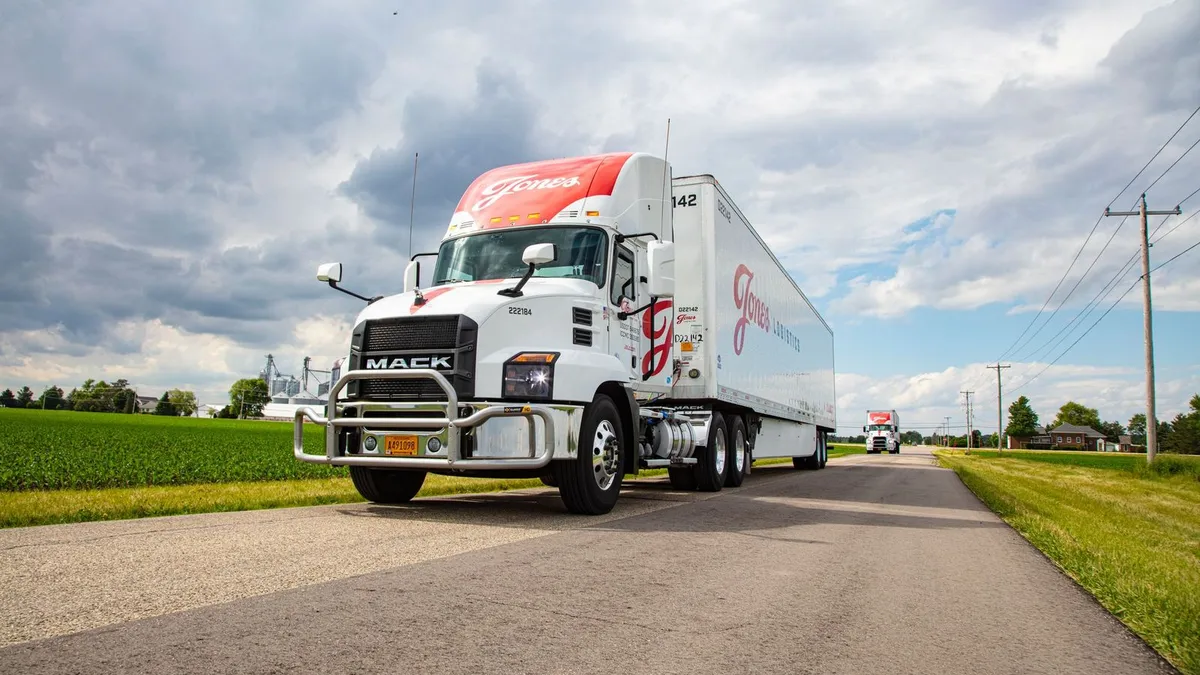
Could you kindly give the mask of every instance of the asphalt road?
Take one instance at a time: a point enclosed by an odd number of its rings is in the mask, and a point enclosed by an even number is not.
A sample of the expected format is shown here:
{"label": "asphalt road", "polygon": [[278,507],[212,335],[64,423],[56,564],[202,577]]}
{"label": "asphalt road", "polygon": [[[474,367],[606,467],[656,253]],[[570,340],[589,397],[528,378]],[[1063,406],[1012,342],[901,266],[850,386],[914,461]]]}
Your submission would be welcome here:
{"label": "asphalt road", "polygon": [[653,480],[627,490],[614,513],[600,519],[566,516],[552,491],[425,500],[400,508],[353,505],[0,530],[0,673],[346,672],[486,673],[1155,673],[1174,671],[970,494],[952,472],[935,467],[927,453],[907,451],[899,456],[854,456],[833,460],[823,472],[758,467],[742,488],[709,495],[676,492]]}

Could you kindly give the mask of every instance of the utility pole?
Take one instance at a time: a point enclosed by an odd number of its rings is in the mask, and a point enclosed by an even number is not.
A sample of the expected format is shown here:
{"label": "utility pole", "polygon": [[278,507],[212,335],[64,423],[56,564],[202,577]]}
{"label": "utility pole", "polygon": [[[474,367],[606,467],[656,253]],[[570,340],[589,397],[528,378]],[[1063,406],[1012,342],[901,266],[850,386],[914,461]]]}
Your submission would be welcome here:
{"label": "utility pole", "polygon": [[944,446],[949,447],[948,441],[949,427],[949,423],[950,417],[945,415],[945,430],[943,434],[943,442]]}
{"label": "utility pole", "polygon": [[971,405],[970,397],[975,392],[971,391],[961,391],[965,396],[966,418],[966,454],[970,454],[970,450],[972,446],[972,440],[971,436],[972,432]]}
{"label": "utility pole", "polygon": [[998,453],[1002,452],[1002,445],[1004,433],[1003,418],[1002,392],[1001,375],[1002,370],[1010,368],[1010,365],[1003,365],[998,362],[996,366],[987,366],[987,368],[996,370],[997,374],[998,415],[997,449]]}
{"label": "utility pole", "polygon": [[1148,231],[1147,217],[1151,215],[1181,215],[1180,205],[1169,211],[1151,211],[1147,209],[1145,194],[1140,197],[1139,211],[1135,212],[1114,212],[1106,207],[1104,216],[1140,216],[1140,244],[1141,248],[1145,357],[1146,405],[1146,435],[1148,463],[1153,462],[1157,449],[1157,422],[1155,410],[1155,393],[1152,324],[1152,310]]}

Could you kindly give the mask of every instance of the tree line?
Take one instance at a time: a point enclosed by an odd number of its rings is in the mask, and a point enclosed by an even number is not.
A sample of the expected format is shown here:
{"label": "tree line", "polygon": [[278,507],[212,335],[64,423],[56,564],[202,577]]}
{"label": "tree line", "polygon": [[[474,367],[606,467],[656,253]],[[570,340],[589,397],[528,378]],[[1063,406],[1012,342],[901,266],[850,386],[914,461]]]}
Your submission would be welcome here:
{"label": "tree line", "polygon": [[[36,396],[28,385],[14,392],[11,388],[0,392],[0,407],[130,414],[139,412],[137,393],[124,378],[111,383],[89,379],[65,395],[62,388],[52,385]],[[213,414],[218,418],[262,418],[264,406],[271,401],[266,383],[260,378],[244,378],[236,381],[229,390],[230,402]],[[169,416],[193,416],[199,407],[194,391],[172,389],[163,393],[152,410],[153,414]]]}
{"label": "tree line", "polygon": [[[1134,414],[1125,426],[1118,421],[1103,421],[1097,409],[1088,407],[1070,400],[1061,407],[1057,415],[1047,428],[1047,432],[1063,424],[1089,427],[1104,435],[1109,442],[1118,443],[1121,436],[1128,435],[1133,445],[1145,446],[1146,440],[1146,417],[1144,413]],[[1157,435],[1161,451],[1183,454],[1200,454],[1200,393],[1190,399],[1188,412],[1178,414],[1170,421],[1158,420]],[[1028,398],[1022,395],[1009,406],[1009,420],[1004,432],[1010,436],[1027,437],[1036,436],[1040,418],[1032,407]]]}
{"label": "tree line", "polygon": [[[137,393],[124,378],[110,383],[89,378],[81,385],[64,394],[64,390],[56,385],[51,385],[35,398],[33,390],[26,385],[15,392],[7,388],[0,393],[0,407],[11,408],[24,408],[129,414],[140,412]],[[186,390],[172,389],[163,393],[152,410],[152,414],[168,416],[191,416],[197,411],[198,405],[195,393]]]}

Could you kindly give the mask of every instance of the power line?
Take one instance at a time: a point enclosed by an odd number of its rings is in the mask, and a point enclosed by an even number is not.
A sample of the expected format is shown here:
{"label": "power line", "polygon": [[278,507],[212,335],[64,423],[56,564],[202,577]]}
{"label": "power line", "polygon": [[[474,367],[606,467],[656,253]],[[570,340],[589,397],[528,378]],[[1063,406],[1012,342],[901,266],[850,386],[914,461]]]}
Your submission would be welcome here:
{"label": "power line", "polygon": [[1157,178],[1142,192],[1149,192],[1149,190],[1182,160],[1188,154],[1200,143],[1200,137],[1186,150]]}
{"label": "power line", "polygon": [[1054,365],[1095,328],[1128,294],[1131,291],[1137,286],[1138,280],[1136,280],[1127,289],[1094,323],[1057,357],[1043,368],[1031,378],[1027,380],[1010,391],[1011,395],[1027,386]]}
{"label": "power line", "polygon": [[[1021,340],[1042,314],[1065,280],[1105,216],[1101,215],[1096,222],[1070,264],[1041,308],[1022,332],[1014,341],[1001,355],[998,360],[1005,358]],[[1162,145],[1126,185],[1111,199],[1106,208],[1110,207],[1135,182],[1180,132],[1193,117],[1200,113],[1200,106],[1199,105]]]}
{"label": "power line", "polygon": [[1152,273],[1158,270],[1194,249],[1200,246],[1200,240],[1198,242],[1190,246],[1171,258],[1155,267],[1151,272]]}
{"label": "power line", "polygon": [[1200,211],[1196,211],[1178,223],[1160,237],[1154,240],[1152,243],[1156,244],[1165,238],[1185,224],[1197,215]]}
{"label": "power line", "polygon": [[1137,252],[1135,251],[1126,262],[1079,312],[1040,348],[1031,354],[1032,359],[1042,358],[1052,352],[1074,332],[1073,325],[1078,328],[1095,309],[1127,274],[1137,259]]}
{"label": "power line", "polygon": [[[1066,295],[1041,327],[1030,338],[1026,343],[1027,345],[1043,329],[1049,324],[1081,284],[1091,271],[1120,231],[1128,218],[1124,218],[1119,223],[1102,248],[1085,271]],[[1030,355],[1041,351],[1041,347],[1030,353]]]}

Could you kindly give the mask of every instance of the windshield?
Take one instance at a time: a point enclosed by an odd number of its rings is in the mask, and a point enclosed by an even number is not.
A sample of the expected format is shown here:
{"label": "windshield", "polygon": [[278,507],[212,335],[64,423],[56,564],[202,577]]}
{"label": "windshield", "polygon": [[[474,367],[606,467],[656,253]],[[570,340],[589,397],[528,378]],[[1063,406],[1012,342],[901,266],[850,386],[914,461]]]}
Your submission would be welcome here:
{"label": "windshield", "polygon": [[891,431],[892,427],[889,425],[870,425],[869,428],[870,431]]}
{"label": "windshield", "polygon": [[556,245],[557,257],[555,261],[541,265],[535,271],[534,276],[582,279],[603,286],[606,252],[606,236],[601,229],[589,227],[541,227],[515,230],[488,231],[443,242],[439,250],[434,275],[434,285],[456,282],[517,278],[524,276],[528,266],[522,260],[525,248],[533,244],[550,243]]}

